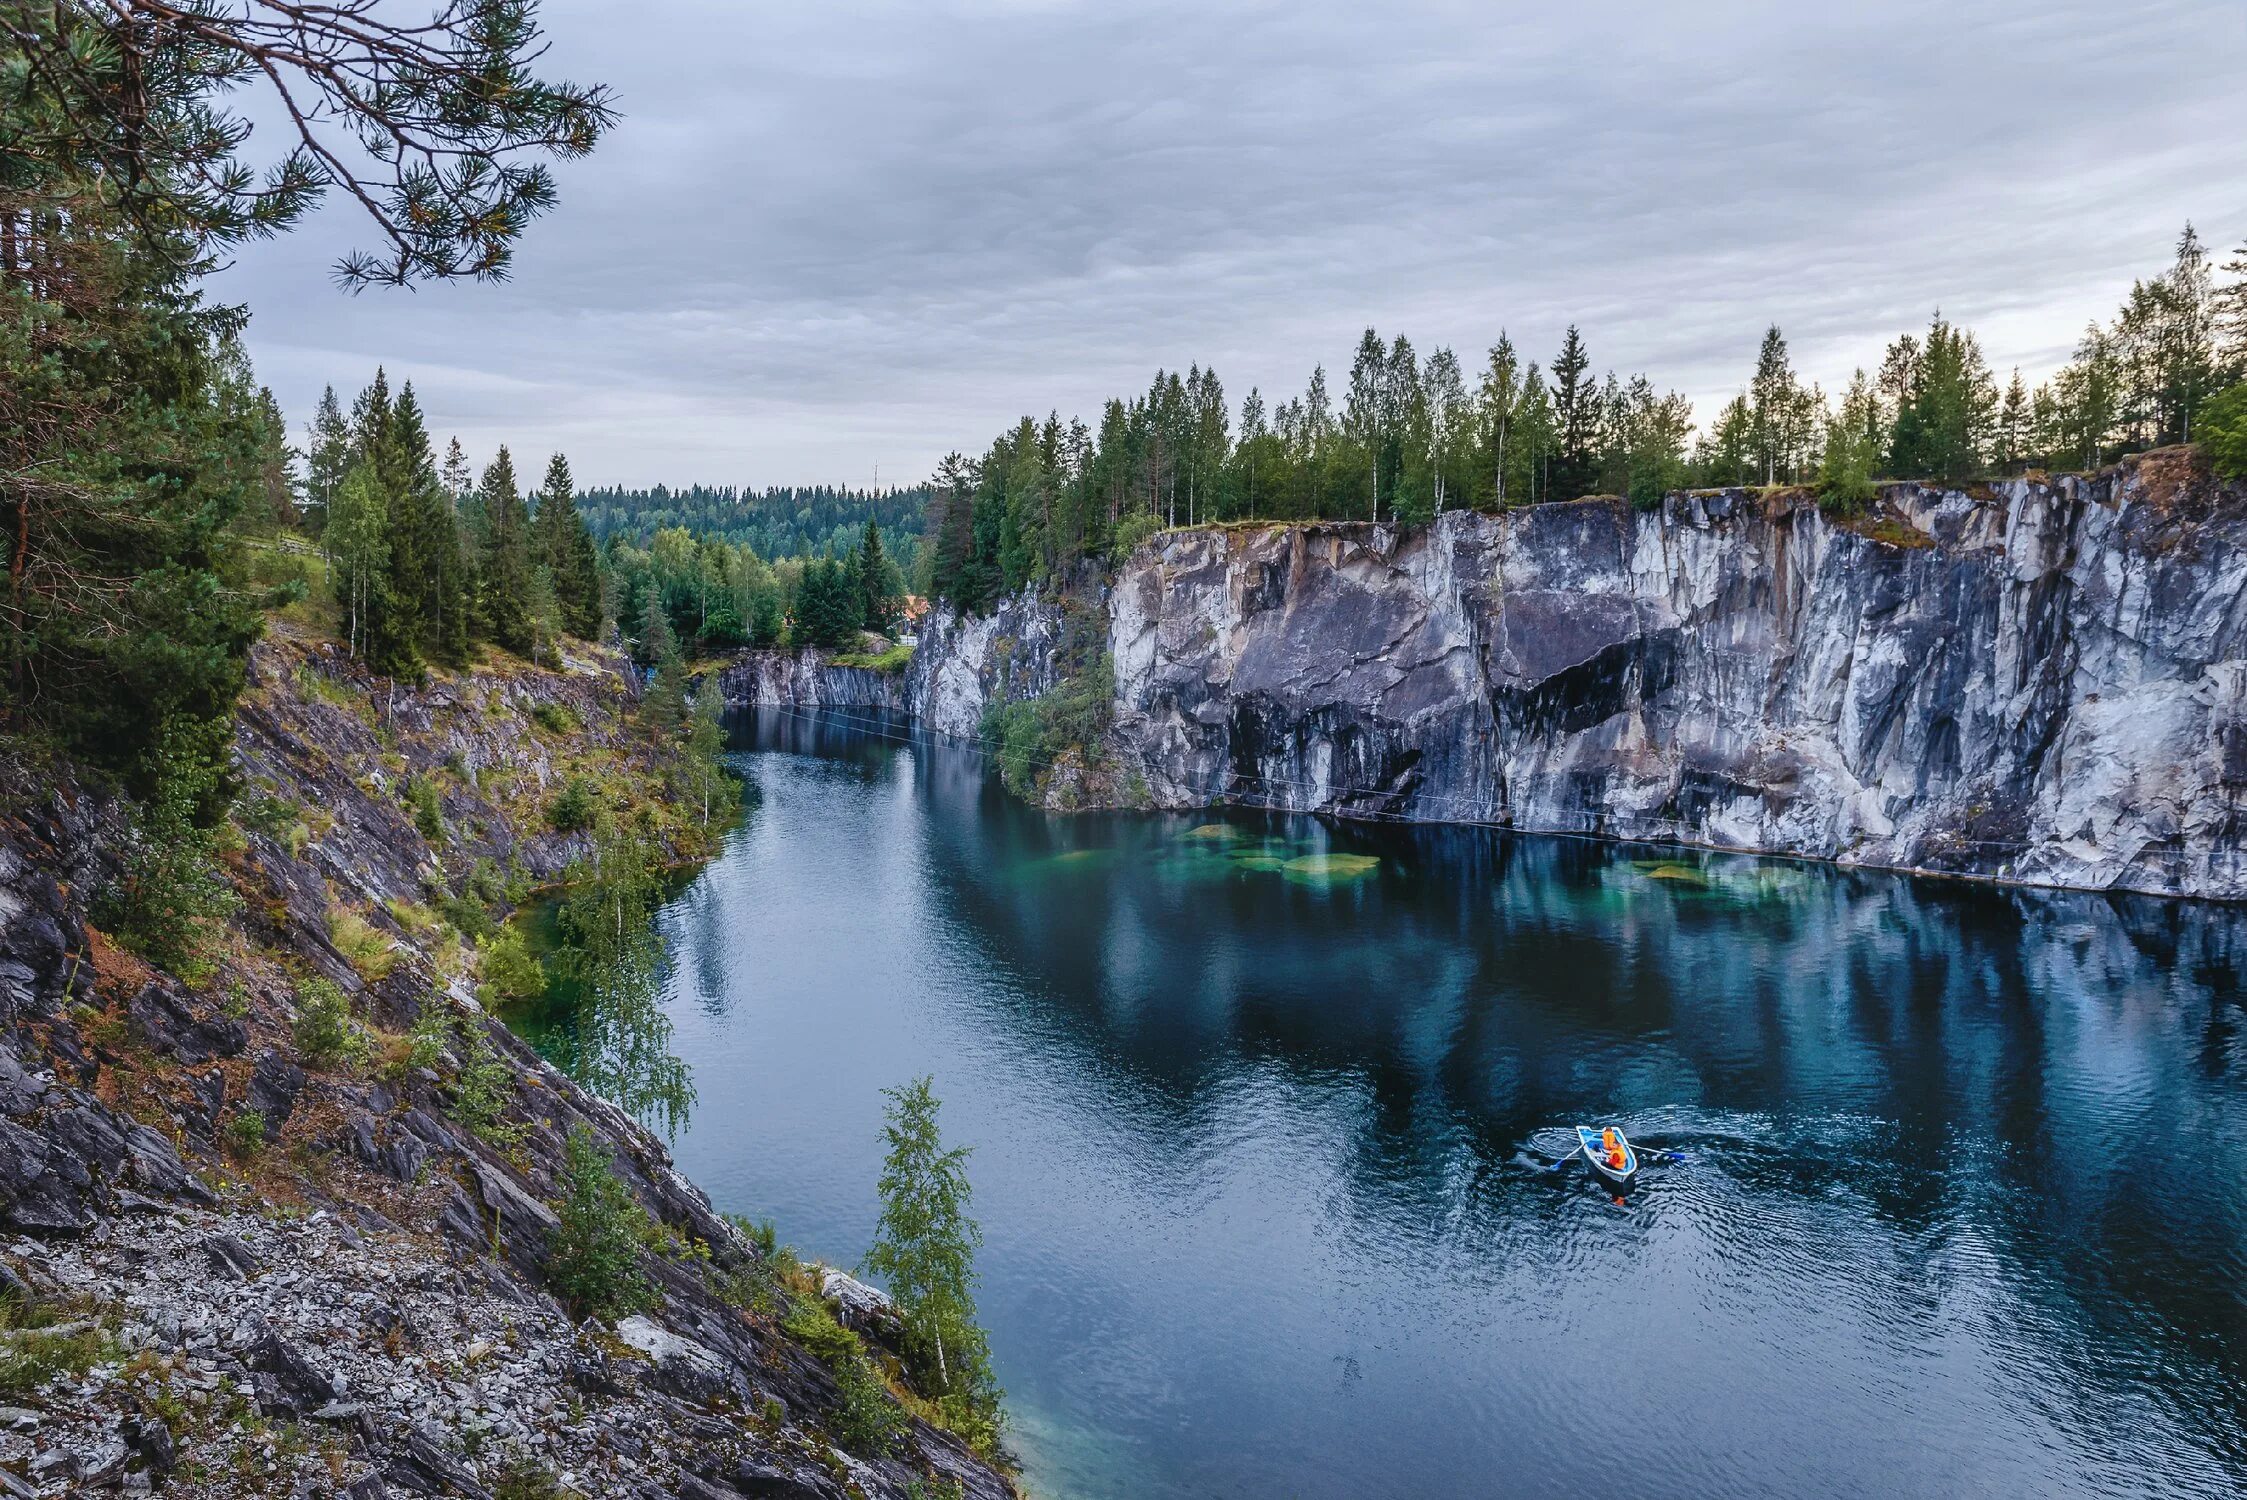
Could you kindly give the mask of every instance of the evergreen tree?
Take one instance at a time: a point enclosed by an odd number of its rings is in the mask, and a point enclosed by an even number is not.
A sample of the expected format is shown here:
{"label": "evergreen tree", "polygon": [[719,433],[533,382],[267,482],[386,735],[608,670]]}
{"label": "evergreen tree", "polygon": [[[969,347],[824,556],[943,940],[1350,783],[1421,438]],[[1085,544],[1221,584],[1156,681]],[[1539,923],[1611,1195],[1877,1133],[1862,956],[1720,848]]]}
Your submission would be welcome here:
{"label": "evergreen tree", "polygon": [[327,510],[352,461],[351,434],[332,385],[325,387],[314,417],[306,428],[304,526],[316,538],[325,527]]}
{"label": "evergreen tree", "polygon": [[886,634],[894,620],[897,592],[893,576],[894,570],[884,551],[879,526],[870,518],[866,523],[856,562],[856,572],[861,598],[861,623],[864,629]]}
{"label": "evergreen tree", "polygon": [[1801,422],[1804,406],[1801,390],[1792,369],[1786,344],[1777,324],[1767,328],[1749,390],[1751,452],[1767,486],[1778,482],[1782,474],[1793,478],[1792,467],[1802,445]]}
{"label": "evergreen tree", "polygon": [[1556,425],[1555,448],[1544,488],[1546,498],[1575,498],[1590,490],[1595,476],[1595,447],[1599,414],[1599,390],[1589,373],[1589,358],[1577,326],[1568,325],[1561,350],[1554,360],[1549,381],[1553,419]]}
{"label": "evergreen tree", "polygon": [[532,557],[529,520],[508,449],[503,444],[484,473],[479,491],[488,531],[482,562],[480,602],[484,631],[494,643],[519,655],[528,655],[532,645],[532,630],[529,612]]}
{"label": "evergreen tree", "polygon": [[2097,467],[2108,453],[2120,415],[2122,375],[2112,341],[2096,323],[2089,325],[2070,364],[2055,378],[2054,449],[2086,470]]}
{"label": "evergreen tree", "polygon": [[1824,503],[1850,510],[1871,499],[1876,492],[1872,471],[1881,451],[1883,425],[1877,390],[1862,368],[1857,370],[1827,428],[1818,478],[1819,493]]}
{"label": "evergreen tree", "polygon": [[[255,417],[259,483],[254,511],[244,518],[258,530],[271,531],[297,524],[301,519],[300,492],[296,469],[297,453],[286,444],[286,421],[270,388],[258,387]],[[250,379],[246,357],[242,360],[242,376],[245,386]]]}
{"label": "evergreen tree", "polygon": [[860,629],[862,599],[848,570],[834,559],[820,558],[806,564],[798,588],[790,634],[793,645],[836,648],[855,642]]}
{"label": "evergreen tree", "polygon": [[977,1321],[975,1253],[982,1243],[981,1229],[970,1215],[971,1189],[966,1172],[968,1149],[943,1145],[932,1080],[924,1077],[888,1091],[885,1132],[888,1150],[879,1183],[882,1210],[866,1267],[886,1281],[905,1324],[907,1353],[919,1382],[955,1422],[962,1422],[984,1450],[996,1445],[1001,1393],[990,1367],[987,1340]]}
{"label": "evergreen tree", "polygon": [[1754,419],[1747,395],[1742,392],[1722,407],[1697,447],[1695,462],[1702,483],[1720,486],[1748,485],[1759,474],[1754,461]]}
{"label": "evergreen tree", "polygon": [[2004,394],[1996,421],[1993,458],[2002,473],[2016,473],[2028,463],[2030,435],[2030,398],[2020,372],[2016,366]]}
{"label": "evergreen tree", "polygon": [[552,456],[540,491],[534,525],[534,558],[549,570],[564,627],[573,635],[586,640],[598,639],[602,622],[602,584],[598,552],[576,502],[575,484],[565,456],[557,453]]}
{"label": "evergreen tree", "polygon": [[530,634],[530,658],[535,664],[552,667],[560,664],[560,644],[564,631],[562,608],[555,589],[552,570],[541,564],[532,570],[526,604],[526,611]]}
{"label": "evergreen tree", "polygon": [[1924,343],[1913,346],[1907,362],[1892,346],[1891,361],[1903,374],[1890,450],[1891,471],[1899,475],[1955,481],[1981,472],[1985,446],[1999,402],[1991,374],[1975,337],[1936,314]]}
{"label": "evergreen tree", "polygon": [[429,438],[411,383],[406,384],[394,404],[385,438],[385,463],[393,541],[392,586],[401,610],[411,612],[414,642],[423,656],[458,665],[468,656],[472,609],[466,564],[461,554],[457,520],[435,467]]}

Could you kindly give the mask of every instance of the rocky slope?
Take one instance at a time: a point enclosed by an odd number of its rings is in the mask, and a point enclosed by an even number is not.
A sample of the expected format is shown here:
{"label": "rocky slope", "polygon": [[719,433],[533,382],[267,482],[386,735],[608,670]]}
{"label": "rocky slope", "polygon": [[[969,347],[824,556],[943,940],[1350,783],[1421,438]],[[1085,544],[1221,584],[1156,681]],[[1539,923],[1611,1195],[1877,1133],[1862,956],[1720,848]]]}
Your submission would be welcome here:
{"label": "rocky slope", "polygon": [[[281,638],[258,647],[235,748],[247,790],[239,846],[227,856],[244,907],[217,942],[215,973],[192,986],[124,954],[88,921],[89,902],[116,879],[129,836],[116,805],[56,766],[0,765],[0,1231],[0,1496],[156,1491],[185,1496],[627,1496],[675,1499],[1008,1496],[1009,1483],[948,1435],[916,1419],[886,1452],[846,1450],[836,1374],[780,1327],[787,1273],[678,1175],[658,1139],[554,1070],[477,1007],[459,934],[431,908],[469,898],[499,915],[584,850],[584,836],[546,828],[546,803],[571,776],[620,803],[683,856],[696,852],[699,830],[646,797],[668,755],[631,726],[618,661],[598,654],[553,672],[498,667],[408,690],[365,680],[327,648]],[[547,1285],[567,1136],[586,1129],[643,1216],[637,1272],[654,1293],[645,1309],[617,1323],[573,1321]],[[313,980],[342,989],[374,1055],[318,1067],[296,1043]],[[451,1038],[428,1057],[408,1049],[404,1033],[444,1016]],[[472,1087],[497,1094],[488,1113],[468,1107]]]}
{"label": "rocky slope", "polygon": [[[1186,530],[1160,534],[1118,571],[1107,602],[1115,687],[1108,757],[1153,804],[1181,808],[1231,802],[1361,818],[1492,823],[1527,830],[1658,839],[2049,884],[2243,898],[2247,883],[2247,493],[2213,483],[2188,450],[2163,450],[2097,475],[1953,489],[1892,485],[1864,515],[1836,520],[1804,494],[1733,491],[1676,495],[1649,513],[1604,500],[1444,518],[1424,531],[1337,524]],[[1054,610],[1014,600],[1005,623],[936,619],[893,705],[953,732],[972,729],[985,702],[1022,691],[1024,644],[1052,638]]]}

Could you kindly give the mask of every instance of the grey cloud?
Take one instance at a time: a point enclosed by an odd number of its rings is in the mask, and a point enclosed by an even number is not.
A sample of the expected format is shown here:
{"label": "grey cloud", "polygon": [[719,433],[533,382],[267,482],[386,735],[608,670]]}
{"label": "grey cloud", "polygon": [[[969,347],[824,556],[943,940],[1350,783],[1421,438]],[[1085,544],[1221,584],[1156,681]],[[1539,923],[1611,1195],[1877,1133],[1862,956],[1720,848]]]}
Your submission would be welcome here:
{"label": "grey cloud", "polygon": [[252,353],[294,413],[327,381],[356,386],[379,360],[416,380],[437,425],[475,448],[566,449],[589,480],[770,482],[911,477],[1029,409],[1086,413],[1164,365],[1215,363],[1233,393],[1293,391],[1314,362],[1341,363],[1366,323],[1478,359],[1502,325],[1538,357],[1578,320],[1599,363],[1646,371],[1705,402],[1738,385],[1765,322],[1781,322],[1809,371],[1832,385],[1938,306],[1980,328],[1996,362],[2047,369],[2192,217],[2227,246],[2247,233],[2247,173],[2231,145],[2247,23],[2231,0],[2132,6],[2002,0],[1890,5],[1233,5],[550,3],[555,69],[616,84],[628,119],[594,158],[562,169],[563,206],[530,234],[513,284],[339,297],[323,270],[358,230],[343,211],[244,258],[220,289],[253,305]]}

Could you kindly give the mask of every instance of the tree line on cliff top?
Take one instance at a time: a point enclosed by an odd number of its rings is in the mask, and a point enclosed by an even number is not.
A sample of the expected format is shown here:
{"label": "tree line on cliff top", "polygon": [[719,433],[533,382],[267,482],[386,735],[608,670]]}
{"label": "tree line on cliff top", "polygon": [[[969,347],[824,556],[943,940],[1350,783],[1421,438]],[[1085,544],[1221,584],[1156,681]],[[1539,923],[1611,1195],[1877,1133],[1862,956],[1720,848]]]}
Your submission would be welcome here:
{"label": "tree line on cliff top", "polygon": [[1641,375],[1598,374],[1577,326],[1542,369],[1502,332],[1474,373],[1447,347],[1422,357],[1407,338],[1364,331],[1338,392],[1318,367],[1301,393],[1274,404],[1253,388],[1233,411],[1214,369],[1158,372],[1145,395],[1107,401],[1096,424],[1024,416],[977,459],[951,453],[932,477],[918,580],[926,591],[973,611],[1030,582],[1063,576],[1085,557],[1119,556],[1168,525],[1243,520],[1352,519],[1421,524],[1450,508],[1488,509],[1609,493],[1651,506],[1667,491],[1691,486],[1808,484],[1839,505],[1866,499],[1877,475],[1950,481],[2043,469],[2084,469],[2157,445],[2205,438],[2230,473],[2247,467],[2247,245],[2235,254],[2219,287],[2207,248],[2188,225],[2167,269],[2136,284],[2111,324],[2089,326],[2067,366],[2032,390],[2016,371],[2001,387],[1973,333],[1937,314],[1924,333],[1897,337],[1874,370],[1859,370],[1834,394],[1797,374],[1781,329],[1767,330],[1745,386],[1697,430],[1690,402]]}

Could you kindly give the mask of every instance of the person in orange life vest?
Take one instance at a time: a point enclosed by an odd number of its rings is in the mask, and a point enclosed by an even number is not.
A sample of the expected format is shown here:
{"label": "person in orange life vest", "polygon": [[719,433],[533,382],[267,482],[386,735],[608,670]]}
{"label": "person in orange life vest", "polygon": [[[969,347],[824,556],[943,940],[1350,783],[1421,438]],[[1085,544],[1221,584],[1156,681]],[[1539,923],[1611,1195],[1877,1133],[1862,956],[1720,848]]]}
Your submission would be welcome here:
{"label": "person in orange life vest", "polygon": [[1610,1168],[1620,1171],[1625,1164],[1626,1157],[1622,1142],[1613,1127],[1605,1127],[1602,1134],[1605,1158]]}

